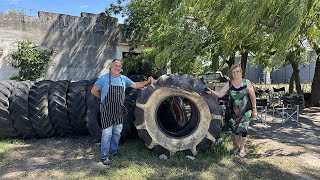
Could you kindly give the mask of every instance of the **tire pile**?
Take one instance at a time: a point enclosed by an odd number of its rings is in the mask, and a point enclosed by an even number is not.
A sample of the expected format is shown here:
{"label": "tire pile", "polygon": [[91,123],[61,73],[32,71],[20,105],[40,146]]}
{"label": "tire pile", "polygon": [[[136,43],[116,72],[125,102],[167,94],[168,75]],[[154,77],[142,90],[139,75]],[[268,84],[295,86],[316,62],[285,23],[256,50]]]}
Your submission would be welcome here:
{"label": "tire pile", "polygon": [[[206,150],[210,148],[220,136],[222,126],[224,122],[222,116],[222,110],[220,105],[216,96],[208,95],[205,91],[206,84],[190,75],[182,75],[174,74],[172,75],[162,75],[157,81],[150,85],[142,91],[129,88],[126,91],[125,105],[128,110],[128,114],[124,116],[124,122],[121,136],[122,142],[129,138],[139,136],[144,142],[147,147],[153,150],[158,154],[163,154],[170,155],[179,151],[194,155],[200,150]],[[100,100],[91,94],[91,89],[97,79],[86,81],[71,82],[67,80],[52,81],[46,80],[33,83],[29,81],[18,82],[10,80],[4,81],[0,81],[0,138],[22,138],[45,137],[76,135],[91,135],[100,138],[101,134],[100,114],[99,112]],[[142,81],[146,79],[144,76],[135,75],[130,77],[134,82]]]}
{"label": "tire pile", "polygon": [[[92,95],[90,91],[96,80],[86,80],[75,82],[71,82],[67,80],[52,81],[46,80],[37,82],[25,81],[14,81],[12,80],[0,81],[0,138],[28,138],[61,136],[80,135],[93,135],[99,139],[101,135],[101,129],[99,125],[99,111],[100,99]],[[125,104],[131,115],[133,116],[136,98],[141,90],[131,90],[130,94],[126,94],[126,99]],[[121,138],[123,140],[134,135],[132,129],[134,118],[127,115],[124,120],[125,120],[123,131]],[[127,125],[127,123],[132,125]]]}

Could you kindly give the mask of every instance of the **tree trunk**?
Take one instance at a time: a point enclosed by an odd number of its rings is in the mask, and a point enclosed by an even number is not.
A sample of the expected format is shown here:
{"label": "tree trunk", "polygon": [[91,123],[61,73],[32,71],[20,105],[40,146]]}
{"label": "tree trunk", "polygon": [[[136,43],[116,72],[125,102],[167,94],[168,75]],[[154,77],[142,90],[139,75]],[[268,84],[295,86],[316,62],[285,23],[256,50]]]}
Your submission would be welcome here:
{"label": "tree trunk", "polygon": [[293,93],[294,85],[294,72],[295,74],[294,70],[290,78],[289,85],[289,94],[292,94]]}
{"label": "tree trunk", "polygon": [[315,106],[320,106],[320,74],[320,49],[319,47],[316,51],[317,55],[317,59],[316,64],[314,76],[311,89],[311,97],[312,105]]}
{"label": "tree trunk", "polygon": [[294,74],[293,72],[293,78],[295,83],[296,89],[297,94],[303,94],[301,87],[299,72],[300,72],[299,68],[299,64],[295,63],[290,64],[292,65],[293,70]]}
{"label": "tree trunk", "polygon": [[230,56],[228,61],[225,62],[228,64],[229,68],[229,70],[234,63],[235,65],[235,56],[233,55],[234,56]]}
{"label": "tree trunk", "polygon": [[243,73],[243,77],[245,77],[246,67],[247,66],[248,52],[242,52],[241,55],[241,66]]}

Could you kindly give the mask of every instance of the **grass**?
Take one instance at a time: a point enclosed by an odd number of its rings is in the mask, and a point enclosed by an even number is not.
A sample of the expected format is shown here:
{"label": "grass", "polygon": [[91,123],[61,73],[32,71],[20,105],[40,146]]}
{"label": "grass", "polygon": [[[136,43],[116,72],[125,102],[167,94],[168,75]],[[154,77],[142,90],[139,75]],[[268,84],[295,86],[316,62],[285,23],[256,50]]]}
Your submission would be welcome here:
{"label": "grass", "polygon": [[[46,139],[26,140],[26,142],[18,141],[0,140],[0,148],[2,163],[1,167],[5,167],[9,169],[15,169],[19,178],[32,179],[36,178],[40,179],[46,177],[61,179],[61,178],[74,179],[110,179],[154,179],[180,179],[186,177],[190,179],[196,179],[201,176],[208,176],[208,169],[216,167],[218,162],[225,158],[229,158],[233,157],[229,153],[232,147],[230,138],[228,137],[219,145],[211,149],[207,152],[199,152],[195,160],[187,159],[183,153],[179,152],[172,156],[167,160],[160,160],[155,153],[145,147],[141,140],[130,140],[120,145],[122,156],[113,159],[113,164],[109,167],[104,166],[99,160],[99,148],[92,138],[84,137],[84,143],[82,139],[68,139],[58,138]],[[16,164],[16,158],[22,156],[22,160],[20,164]],[[25,173],[20,171],[25,169]],[[5,171],[1,174],[9,173]]]}
{"label": "grass", "polygon": [[[160,160],[155,153],[145,147],[142,141],[138,139],[128,141],[120,145],[122,156],[112,158],[113,163],[110,167],[105,166],[100,162],[99,155],[100,148],[96,141],[91,137],[57,138],[25,140],[25,142],[17,141],[0,140],[1,165],[0,172],[0,179],[100,179],[110,179],[114,180],[121,179],[220,179],[254,179],[258,178],[263,179],[275,178],[282,179],[283,174],[292,179],[299,179],[289,173],[282,171],[272,165],[265,162],[258,162],[246,158],[242,159],[236,156],[231,154],[232,146],[232,141],[230,136],[223,136],[224,140],[222,143],[213,147],[206,152],[199,152],[194,161],[187,158],[180,152],[172,156],[167,160]],[[249,153],[256,153],[256,147],[252,146],[248,146]]]}
{"label": "grass", "polygon": [[126,158],[122,158],[116,159],[114,164],[109,169],[105,170],[99,171],[99,175],[93,176],[89,178],[104,179],[106,176],[110,179],[157,179],[196,179],[202,176],[206,177],[209,174],[208,169],[217,167],[217,163],[221,161],[221,159],[227,158],[231,158],[230,152],[232,148],[230,138],[226,136],[226,140],[219,145],[212,149],[207,152],[201,152],[197,155],[195,160],[191,160],[186,158],[184,154],[179,152],[172,156],[167,160],[161,160],[151,151],[145,148],[141,141],[131,141],[122,145],[121,150],[122,154],[124,154]]}
{"label": "grass", "polygon": [[0,139],[0,157],[1,161],[0,161],[2,164],[2,160],[14,149],[15,145],[20,145],[24,144],[24,142],[20,140],[14,139],[12,140]]}

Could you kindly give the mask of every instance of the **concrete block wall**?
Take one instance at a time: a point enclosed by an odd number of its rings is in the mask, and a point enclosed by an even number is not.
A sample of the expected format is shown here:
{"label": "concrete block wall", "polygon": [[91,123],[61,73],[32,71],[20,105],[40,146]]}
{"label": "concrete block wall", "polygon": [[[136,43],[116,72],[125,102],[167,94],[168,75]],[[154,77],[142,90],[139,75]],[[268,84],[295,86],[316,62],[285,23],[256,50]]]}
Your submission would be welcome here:
{"label": "concrete block wall", "polygon": [[117,56],[117,47],[119,43],[123,43],[123,39],[120,33],[120,27],[116,18],[108,17],[101,15],[86,13],[81,13],[81,16],[74,16],[45,12],[39,12],[37,17],[22,16],[9,14],[0,13],[0,48],[4,52],[0,60],[0,80],[7,79],[18,74],[18,70],[10,65],[10,55],[17,47],[16,40],[28,40],[37,43],[53,52],[52,60],[46,73],[45,79],[57,80],[60,79],[77,80],[86,79],[93,79],[107,72],[107,67],[112,59],[117,58],[122,58]]}

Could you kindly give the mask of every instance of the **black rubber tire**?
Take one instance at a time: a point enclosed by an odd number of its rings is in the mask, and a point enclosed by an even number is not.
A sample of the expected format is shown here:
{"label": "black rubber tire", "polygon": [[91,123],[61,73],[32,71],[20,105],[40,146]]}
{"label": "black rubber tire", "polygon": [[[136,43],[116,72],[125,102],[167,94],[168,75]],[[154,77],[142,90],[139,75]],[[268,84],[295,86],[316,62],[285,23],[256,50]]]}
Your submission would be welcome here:
{"label": "black rubber tire", "polygon": [[[121,141],[123,142],[128,139],[133,139],[138,137],[138,135],[136,127],[134,125],[135,118],[134,113],[136,100],[139,95],[140,95],[141,91],[140,89],[134,89],[129,87],[129,88],[126,89],[125,94],[125,99],[124,104],[128,111],[128,115],[124,115],[123,128],[121,134]],[[137,82],[139,82],[147,80],[147,79],[145,76],[141,75],[134,75],[129,77],[132,81]]]}
{"label": "black rubber tire", "polygon": [[[140,95],[140,91],[142,90],[138,89],[135,89],[128,87],[125,92],[127,96],[131,98],[132,100],[136,100],[139,95]],[[129,80],[130,79],[134,82],[139,82],[147,80],[147,78],[145,76],[141,75],[131,75],[133,76],[129,76]]]}
{"label": "black rubber tire", "polygon": [[[131,98],[130,96],[126,95],[126,98],[124,104],[128,111],[128,114],[124,115],[123,120],[123,128],[121,134],[121,141],[124,142],[128,139],[133,139],[138,137],[137,131],[134,125],[135,118],[134,113],[135,106],[136,100]],[[139,93],[138,91],[137,93]]]}
{"label": "black rubber tire", "polygon": [[50,120],[48,106],[48,94],[49,88],[52,82],[52,81],[45,80],[45,81],[36,82],[31,88],[29,94],[28,102],[29,112],[29,119],[32,121],[33,127],[37,133],[40,137],[51,137],[55,135],[56,133],[54,129],[53,125]]}
{"label": "black rubber tire", "polygon": [[88,81],[83,80],[85,81],[72,82],[70,86],[69,85],[69,90],[67,95],[68,99],[68,107],[69,117],[71,121],[71,125],[74,132],[74,134],[80,135],[84,135],[89,134],[89,132],[87,128],[86,117],[87,114],[86,109],[87,111],[86,104],[86,89]]}
{"label": "black rubber tire", "polygon": [[87,112],[86,117],[87,127],[89,131],[90,135],[91,135],[99,139],[101,138],[102,128],[101,130],[100,112],[99,107],[100,109],[100,99],[94,96],[91,92],[91,90],[93,86],[97,79],[92,79],[94,80],[90,80],[87,87],[86,98],[86,108],[87,106],[86,114]]}
{"label": "black rubber tire", "polygon": [[37,135],[35,131],[32,126],[32,122],[29,120],[28,115],[28,97],[30,89],[30,88],[33,84],[32,82],[28,81],[23,81],[21,82],[17,82],[15,87],[9,99],[10,103],[9,109],[10,115],[11,120],[13,121],[14,127],[18,130],[19,134],[22,138],[31,138],[36,136]]}
{"label": "black rubber tire", "polygon": [[[207,94],[204,90],[206,86],[204,83],[190,75],[164,75],[160,77],[158,81],[148,86],[146,90],[142,91],[136,102],[135,116],[136,118],[135,125],[138,131],[138,135],[149,149],[153,149],[158,154],[172,154],[178,151],[191,152],[194,156],[197,152],[197,150],[207,150],[220,136],[222,124],[223,124],[222,111],[221,107],[219,106],[218,97]],[[190,118],[190,122],[182,129],[179,132],[173,133],[165,129],[159,121],[159,108],[164,101],[172,97],[181,97],[188,100],[190,105],[192,114]]]}
{"label": "black rubber tire", "polygon": [[67,93],[70,82],[71,81],[65,80],[61,80],[53,82],[52,82],[49,89],[49,94],[48,98],[49,102],[48,109],[49,107],[49,112],[50,120],[53,126],[55,131],[59,136],[70,135],[73,133],[73,128],[72,130],[71,125],[68,113],[67,100]]}
{"label": "black rubber tire", "polygon": [[10,117],[9,109],[10,103],[9,98],[11,94],[16,83],[16,82],[11,80],[7,80],[5,81],[0,81],[0,125],[1,129],[0,134],[0,138],[9,138],[16,137],[18,136],[18,132],[17,129],[14,128],[14,124]]}

